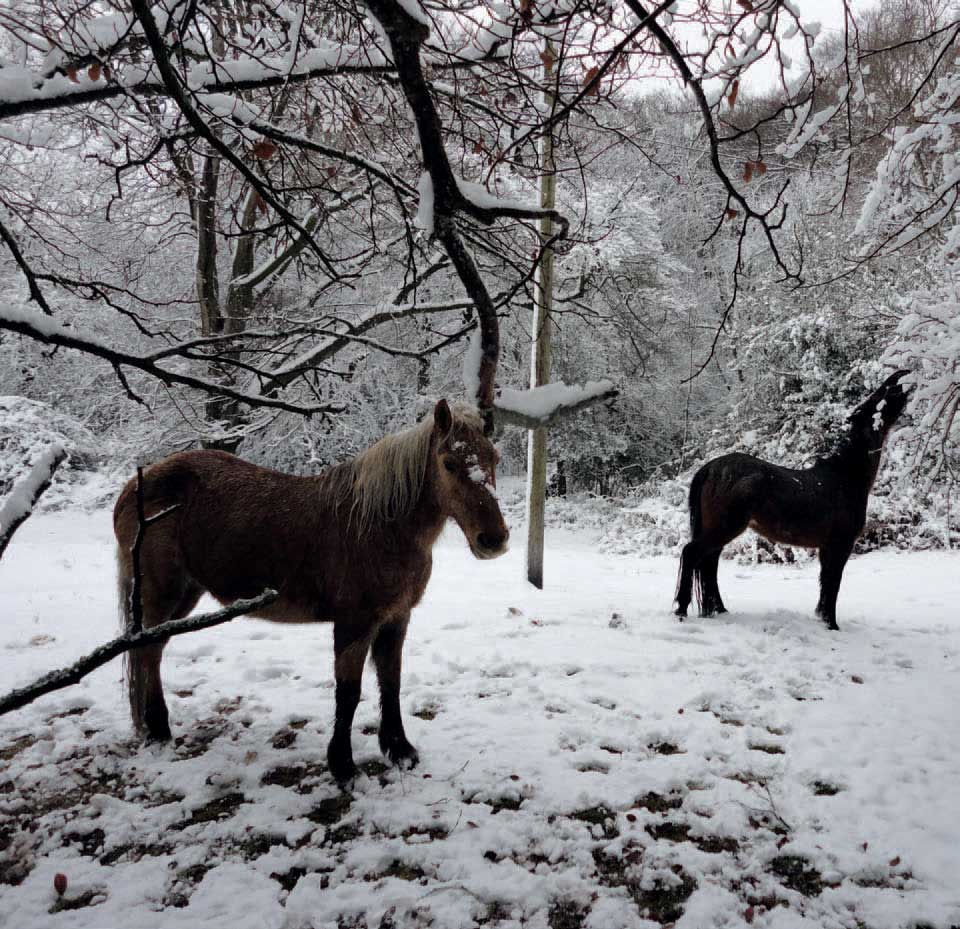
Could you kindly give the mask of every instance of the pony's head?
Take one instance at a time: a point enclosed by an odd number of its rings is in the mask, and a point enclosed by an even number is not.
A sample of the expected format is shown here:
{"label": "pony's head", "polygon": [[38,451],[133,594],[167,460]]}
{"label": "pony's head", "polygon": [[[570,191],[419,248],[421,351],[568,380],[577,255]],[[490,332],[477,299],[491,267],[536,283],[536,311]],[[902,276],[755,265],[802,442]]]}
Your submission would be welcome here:
{"label": "pony's head", "polygon": [[904,370],[898,370],[892,374],[862,403],[856,408],[849,418],[852,430],[856,439],[863,442],[870,452],[879,451],[889,431],[903,412],[909,399],[909,390],[903,386],[902,379],[911,372]]}
{"label": "pony's head", "polygon": [[496,468],[500,455],[484,433],[483,420],[473,407],[457,404],[452,409],[445,400],[440,400],[434,408],[431,450],[435,472],[436,498],[443,514],[455,520],[464,534],[474,556],[483,560],[497,557],[506,551],[509,535],[496,496]]}

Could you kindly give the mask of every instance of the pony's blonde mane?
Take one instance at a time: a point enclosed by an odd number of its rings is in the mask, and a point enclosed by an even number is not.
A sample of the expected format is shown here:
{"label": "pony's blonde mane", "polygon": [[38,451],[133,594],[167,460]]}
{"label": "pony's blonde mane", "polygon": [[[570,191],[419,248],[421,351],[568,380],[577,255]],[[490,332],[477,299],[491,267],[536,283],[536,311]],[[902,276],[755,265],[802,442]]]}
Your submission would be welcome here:
{"label": "pony's blonde mane", "polygon": [[[419,499],[425,479],[434,421],[432,413],[411,428],[384,437],[354,459],[348,467],[352,478],[349,488],[344,488],[349,495],[351,504],[350,518],[361,535],[372,526],[388,522],[407,515]],[[483,431],[483,421],[476,407],[462,402],[450,405],[454,422]]]}

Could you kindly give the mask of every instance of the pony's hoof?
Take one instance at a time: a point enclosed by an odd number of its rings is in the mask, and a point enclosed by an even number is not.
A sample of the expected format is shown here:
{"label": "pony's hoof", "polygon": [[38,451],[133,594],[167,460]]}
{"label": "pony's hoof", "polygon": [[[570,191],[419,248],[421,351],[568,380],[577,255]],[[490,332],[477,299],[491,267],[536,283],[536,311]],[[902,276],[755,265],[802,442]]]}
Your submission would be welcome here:
{"label": "pony's hoof", "polygon": [[328,767],[334,779],[341,788],[345,788],[357,776],[357,769],[354,763],[352,756],[330,751],[328,754]]}
{"label": "pony's hoof", "polygon": [[686,610],[677,608],[674,612],[674,614],[677,618],[681,623],[687,616]]}
{"label": "pony's hoof", "polygon": [[419,762],[419,755],[416,749],[405,739],[384,747],[383,749],[384,753],[393,765],[409,769],[414,768]]}
{"label": "pony's hoof", "polygon": [[143,743],[149,745],[154,744],[162,744],[168,742],[172,739],[172,734],[168,725],[162,728],[148,729],[143,733]]}

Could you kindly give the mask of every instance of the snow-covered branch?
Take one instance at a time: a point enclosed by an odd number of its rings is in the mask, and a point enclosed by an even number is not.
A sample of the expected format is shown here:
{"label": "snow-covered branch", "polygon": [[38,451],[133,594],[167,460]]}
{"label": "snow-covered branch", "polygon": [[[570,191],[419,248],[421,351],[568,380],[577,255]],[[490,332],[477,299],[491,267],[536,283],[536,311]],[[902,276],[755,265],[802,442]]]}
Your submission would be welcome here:
{"label": "snow-covered branch", "polygon": [[19,307],[0,307],[0,329],[15,332],[45,344],[78,350],[111,363],[124,386],[129,391],[123,372],[124,367],[139,370],[167,384],[176,384],[197,389],[212,396],[224,396],[252,406],[269,407],[303,415],[309,415],[341,412],[344,407],[335,403],[310,405],[298,404],[274,397],[239,391],[225,384],[162,366],[150,356],[143,356],[120,350],[108,345],[92,335],[83,333],[75,328],[68,328],[47,316]]}
{"label": "snow-covered branch", "polygon": [[0,557],[1,559],[13,535],[30,515],[39,499],[49,487],[55,472],[66,457],[66,452],[60,444],[51,444],[36,460],[27,476],[15,486],[0,507]]}
{"label": "snow-covered branch", "polygon": [[502,389],[495,402],[494,407],[498,423],[528,429],[545,428],[596,403],[614,399],[619,392],[611,380],[604,379],[597,381],[590,381],[582,385],[568,385],[563,382],[555,382],[526,390]]}

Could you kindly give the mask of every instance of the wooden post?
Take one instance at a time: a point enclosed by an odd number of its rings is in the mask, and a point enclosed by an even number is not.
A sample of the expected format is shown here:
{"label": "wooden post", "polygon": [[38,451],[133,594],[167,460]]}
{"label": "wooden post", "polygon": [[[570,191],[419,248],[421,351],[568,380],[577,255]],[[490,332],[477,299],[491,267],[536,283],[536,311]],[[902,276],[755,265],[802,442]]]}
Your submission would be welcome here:
{"label": "wooden post", "polygon": [[[547,428],[540,428],[529,432],[528,441],[527,520],[527,545],[526,564],[528,581],[539,589],[543,589],[544,515],[546,490]],[[537,387],[549,382],[552,328],[551,315],[553,299],[553,249],[545,246],[554,234],[552,219],[545,217],[540,222],[539,236],[543,251],[535,282],[535,303],[532,332],[531,387]],[[556,194],[556,180],[552,128],[541,137],[541,207],[552,210],[555,206]],[[555,58],[555,50],[552,42],[547,39],[543,56],[544,68],[544,94],[545,110],[551,113],[554,103],[554,96],[550,88]]]}

